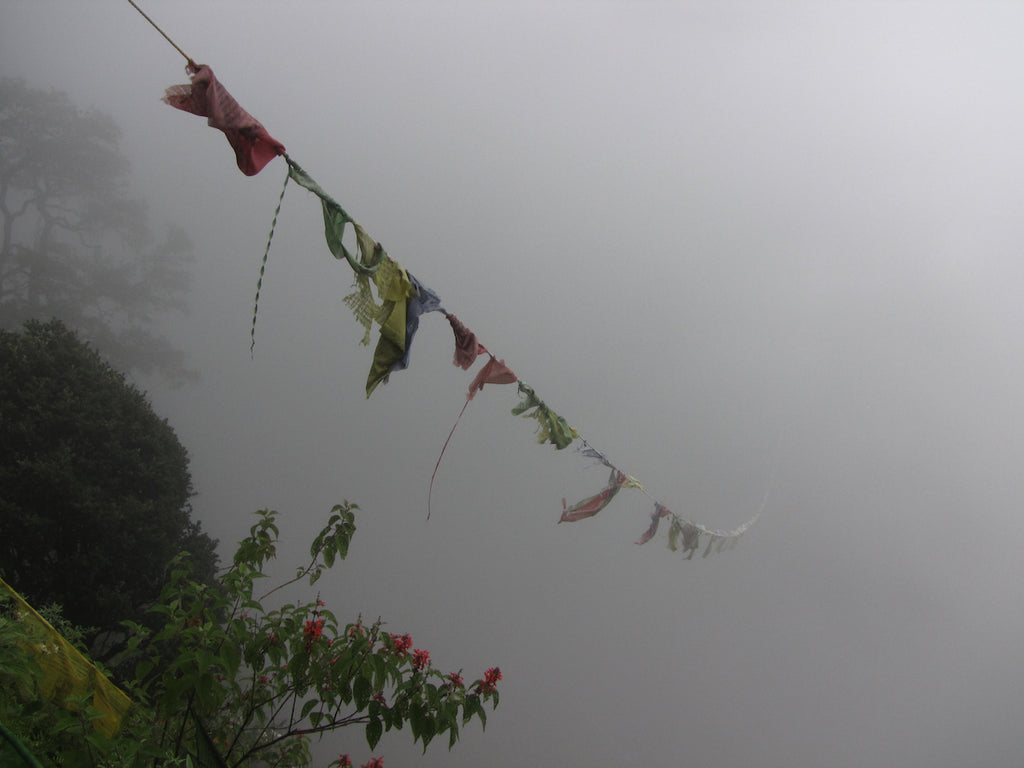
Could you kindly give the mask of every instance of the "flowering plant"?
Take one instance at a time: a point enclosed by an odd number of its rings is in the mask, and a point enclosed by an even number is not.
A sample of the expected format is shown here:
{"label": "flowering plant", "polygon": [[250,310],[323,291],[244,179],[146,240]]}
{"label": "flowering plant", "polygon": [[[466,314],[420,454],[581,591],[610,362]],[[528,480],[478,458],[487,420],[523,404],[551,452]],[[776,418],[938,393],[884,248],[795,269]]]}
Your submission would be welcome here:
{"label": "flowering plant", "polygon": [[[130,623],[131,636],[123,660],[134,662],[136,683],[129,693],[152,703],[148,738],[165,751],[172,745],[175,756],[212,749],[227,767],[261,764],[306,765],[311,761],[307,737],[350,726],[362,726],[372,751],[385,731],[409,726],[413,739],[426,747],[436,736],[448,733],[449,749],[459,740],[459,728],[477,717],[486,726],[485,704],[497,707],[499,671],[495,667],[467,688],[460,673],[443,673],[432,668],[429,651],[413,648],[411,635],[384,632],[381,619],[365,624],[361,618],[342,627],[323,601],[296,601],[270,609],[262,601],[283,587],[305,579],[313,586],[325,570],[346,556],[354,530],[355,505],[347,503],[334,507],[326,525],[311,544],[309,564],[297,570],[296,577],[256,598],[253,590],[267,563],[274,558],[279,534],[275,512],[263,510],[215,589],[192,580],[187,558],[178,559],[155,611],[162,616],[162,626],[155,631]],[[331,764],[343,768],[353,765],[347,754]],[[382,768],[384,760],[374,757],[364,765]]]}

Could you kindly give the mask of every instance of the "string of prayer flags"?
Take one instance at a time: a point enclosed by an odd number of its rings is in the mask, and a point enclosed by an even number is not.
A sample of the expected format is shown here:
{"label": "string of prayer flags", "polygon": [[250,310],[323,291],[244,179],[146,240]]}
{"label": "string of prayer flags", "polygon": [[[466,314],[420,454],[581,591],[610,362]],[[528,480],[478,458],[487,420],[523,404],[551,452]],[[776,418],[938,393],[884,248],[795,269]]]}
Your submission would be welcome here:
{"label": "string of prayer flags", "polygon": [[[559,451],[580,440],[580,454],[596,459],[611,470],[607,485],[603,490],[568,507],[565,498],[559,523],[590,519],[608,506],[622,488],[633,488],[647,494],[639,481],[615,467],[604,454],[591,447],[566,420],[555,412],[499,358],[495,357],[457,317],[442,307],[440,298],[385,253],[383,247],[336,202],[312,177],[287,155],[283,145],[270,136],[259,122],[237,104],[207,66],[198,66],[189,59],[190,84],[168,87],[163,100],[173,107],[208,118],[208,124],[224,132],[235,153],[238,166],[247,176],[256,174],[277,155],[283,156],[289,169],[270,231],[257,290],[257,308],[262,277],[287,184],[290,179],[317,196],[321,202],[327,247],[337,260],[346,260],[354,273],[353,291],[342,299],[365,330],[361,345],[369,343],[374,322],[381,330],[366,384],[367,398],[396,371],[408,368],[412,340],[418,329],[420,315],[440,311],[448,320],[455,338],[453,364],[467,372],[482,354],[489,357],[470,383],[465,402],[443,446],[432,475],[428,495],[428,520],[434,479],[443,456],[467,405],[486,384],[517,384],[521,400],[510,412],[537,420],[537,442],[551,442]],[[677,515],[657,501],[649,526],[635,543],[644,544],[656,536],[661,518],[670,517],[668,547],[678,552],[681,539],[683,553],[692,558],[706,535],[708,541],[702,556],[728,548],[756,521],[760,513],[734,531],[712,530]],[[356,246],[354,255],[344,244],[348,226],[352,226]],[[253,337],[254,345],[256,310],[254,306]]]}
{"label": "string of prayer flags", "polygon": [[166,89],[163,101],[173,107],[208,119],[208,125],[223,131],[235,153],[238,167],[247,176],[255,175],[275,157],[285,153],[284,146],[268,134],[262,124],[245,111],[219,82],[209,66],[189,64],[187,69],[191,83],[172,86]]}

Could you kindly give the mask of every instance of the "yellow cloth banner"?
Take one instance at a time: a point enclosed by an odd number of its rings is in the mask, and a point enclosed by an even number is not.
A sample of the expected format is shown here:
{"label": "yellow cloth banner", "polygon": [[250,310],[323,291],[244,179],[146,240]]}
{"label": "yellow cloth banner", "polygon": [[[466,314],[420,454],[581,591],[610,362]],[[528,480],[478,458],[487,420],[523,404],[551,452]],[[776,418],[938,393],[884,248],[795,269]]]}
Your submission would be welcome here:
{"label": "yellow cloth banner", "polygon": [[44,674],[38,690],[41,696],[66,709],[76,710],[71,697],[79,698],[92,693],[93,707],[105,716],[94,721],[95,729],[108,737],[114,737],[120,729],[122,721],[132,704],[130,698],[118,688],[44,619],[13,589],[0,578],[0,586],[12,596],[16,604],[18,617],[34,630],[33,639],[29,647]]}

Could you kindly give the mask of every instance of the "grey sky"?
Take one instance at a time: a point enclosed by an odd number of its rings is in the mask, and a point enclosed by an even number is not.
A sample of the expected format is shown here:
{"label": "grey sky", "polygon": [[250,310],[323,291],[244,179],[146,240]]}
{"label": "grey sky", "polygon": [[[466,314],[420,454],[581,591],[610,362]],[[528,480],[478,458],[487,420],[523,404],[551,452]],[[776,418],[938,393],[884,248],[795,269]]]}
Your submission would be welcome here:
{"label": "grey sky", "polygon": [[[189,226],[198,258],[191,313],[166,325],[204,375],[201,385],[175,391],[141,381],[190,451],[203,524],[224,542],[238,540],[255,508],[278,507],[297,555],[333,503],[348,497],[364,509],[350,560],[321,582],[323,596],[340,615],[379,614],[446,668],[503,667],[502,702],[483,734],[470,727],[452,754],[437,744],[422,758],[402,734],[380,747],[388,766],[695,765],[720,767],[1003,766],[1021,763],[1021,561],[1022,352],[1024,99],[1019,82],[1024,6],[1014,2],[388,3],[145,2],[144,7],[195,60],[211,65],[224,85],[373,235],[581,433],[676,512],[728,529],[753,514],[778,467],[765,515],[733,552],[684,563],[658,540],[636,548],[651,502],[628,490],[594,520],[555,526],[561,505],[601,489],[607,472],[573,453],[534,444],[531,422],[512,417],[513,388],[488,387],[468,408],[435,481],[433,519],[425,521],[429,475],[472,377],[451,365],[451,332],[441,315],[424,316],[409,367],[367,401],[362,390],[372,354],[342,299],[352,275],[325,250],[316,199],[293,187],[286,198],[261,298],[255,358],[249,359],[249,326],[260,259],[285,168],[278,160],[253,179],[242,176],[222,135],[158,102],[165,86],[185,81],[182,59],[124,2],[6,2],[0,13],[0,71],[113,115],[154,218]],[[324,754],[368,755],[360,732],[324,740]]]}

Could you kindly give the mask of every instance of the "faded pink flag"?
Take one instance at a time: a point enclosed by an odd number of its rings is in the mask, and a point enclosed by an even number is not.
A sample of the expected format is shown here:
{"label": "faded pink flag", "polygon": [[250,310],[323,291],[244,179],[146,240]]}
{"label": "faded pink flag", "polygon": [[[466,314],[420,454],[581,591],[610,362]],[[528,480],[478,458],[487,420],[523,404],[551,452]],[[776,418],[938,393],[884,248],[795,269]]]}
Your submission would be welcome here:
{"label": "faded pink flag", "polygon": [[484,384],[510,384],[518,381],[517,376],[505,365],[504,360],[499,360],[492,355],[489,360],[481,369],[471,384],[467,396],[467,402],[475,397],[476,391],[482,391]]}
{"label": "faded pink flag", "polygon": [[487,352],[486,348],[480,343],[474,333],[461,323],[455,315],[447,312],[447,318],[453,330],[455,338],[455,350],[453,364],[465,370],[469,369],[479,355]]}
{"label": "faded pink flag", "polygon": [[208,124],[224,132],[235,153],[238,167],[247,176],[255,175],[275,157],[284,154],[286,148],[267,133],[262,124],[245,111],[219,82],[209,66],[201,65],[190,71],[191,84],[174,85],[167,89],[162,100],[171,106],[196,115],[208,118]]}
{"label": "faded pink flag", "polygon": [[671,514],[669,509],[659,502],[655,502],[655,509],[651,514],[651,522],[649,527],[635,543],[639,545],[645,544],[653,538],[658,529],[660,519]]}
{"label": "faded pink flag", "polygon": [[558,523],[567,522],[573,522],[592,517],[605,508],[629,479],[625,474],[613,469],[610,476],[608,486],[600,492],[569,507],[563,497],[563,511]]}

